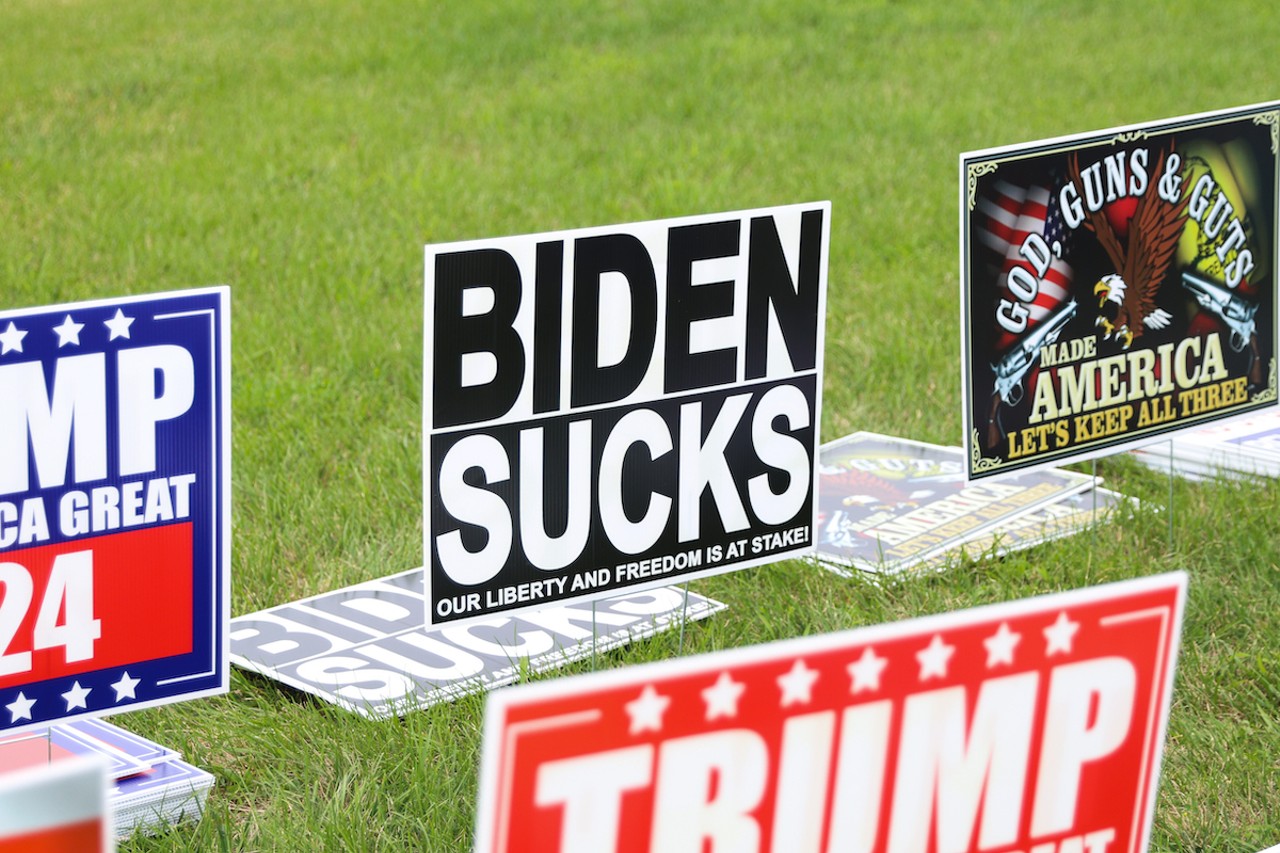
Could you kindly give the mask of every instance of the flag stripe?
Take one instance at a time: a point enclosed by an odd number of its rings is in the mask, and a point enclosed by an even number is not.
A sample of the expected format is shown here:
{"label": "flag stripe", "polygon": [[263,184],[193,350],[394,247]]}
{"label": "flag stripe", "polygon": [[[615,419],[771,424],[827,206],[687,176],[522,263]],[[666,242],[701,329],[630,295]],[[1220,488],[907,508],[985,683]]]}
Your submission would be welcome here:
{"label": "flag stripe", "polygon": [[[1021,252],[1028,235],[1040,235],[1053,250],[1053,234],[1064,234],[1053,193],[1044,185],[1021,187],[1004,180],[996,180],[990,193],[977,200],[974,232],[977,243],[993,252],[1000,260],[992,269],[999,296],[1021,304],[1020,299],[1009,290],[1009,274],[1017,267],[1024,269],[1035,283],[1036,294],[1026,305],[1028,312],[1027,331],[1031,330],[1059,305],[1071,296],[1072,268],[1061,256],[1066,254],[1064,246],[1052,257],[1043,277],[1038,276],[1034,265]],[[996,346],[1002,352],[1015,341],[1018,336],[1002,331]]]}

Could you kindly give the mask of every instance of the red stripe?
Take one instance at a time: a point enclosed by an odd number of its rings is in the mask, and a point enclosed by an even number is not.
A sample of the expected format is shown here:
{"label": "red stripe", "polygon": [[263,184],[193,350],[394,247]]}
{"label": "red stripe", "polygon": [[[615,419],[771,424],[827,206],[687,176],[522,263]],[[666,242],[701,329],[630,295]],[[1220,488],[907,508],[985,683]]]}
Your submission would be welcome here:
{"label": "red stripe", "polygon": [[36,831],[0,839],[0,853],[89,853],[105,850],[106,828],[105,817]]}
{"label": "red stripe", "polygon": [[[178,523],[74,540],[70,542],[5,552],[2,560],[22,566],[32,576],[33,596],[21,625],[3,654],[31,653],[31,669],[0,678],[1,688],[191,652],[193,642],[192,627],[192,524]],[[100,621],[100,637],[93,642],[92,658],[68,662],[63,646],[34,650],[34,626],[58,555],[87,551],[92,554],[93,618]]]}

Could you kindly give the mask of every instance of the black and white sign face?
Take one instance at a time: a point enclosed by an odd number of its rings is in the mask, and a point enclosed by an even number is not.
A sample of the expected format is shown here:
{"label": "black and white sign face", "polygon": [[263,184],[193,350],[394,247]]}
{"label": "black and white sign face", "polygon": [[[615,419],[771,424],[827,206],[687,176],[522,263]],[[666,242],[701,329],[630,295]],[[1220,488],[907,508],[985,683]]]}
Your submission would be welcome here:
{"label": "black and white sign face", "polygon": [[386,719],[519,681],[523,673],[539,673],[643,639],[687,621],[701,620],[726,608],[724,604],[677,588],[656,589],[602,600],[549,607],[521,616],[497,615],[478,622],[424,631],[424,573],[421,568],[238,617],[230,622],[231,658],[236,665],[272,678],[371,719]]}
{"label": "black and white sign face", "polygon": [[830,205],[822,203],[425,247],[424,459],[428,621],[435,624],[666,584],[773,561],[807,551],[812,544]]}

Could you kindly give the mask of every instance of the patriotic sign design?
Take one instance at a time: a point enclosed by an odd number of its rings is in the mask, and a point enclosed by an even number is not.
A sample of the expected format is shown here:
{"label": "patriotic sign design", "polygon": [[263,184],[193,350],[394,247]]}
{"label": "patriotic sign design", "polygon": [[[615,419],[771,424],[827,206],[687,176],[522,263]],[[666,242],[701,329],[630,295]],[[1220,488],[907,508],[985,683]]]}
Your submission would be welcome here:
{"label": "patriotic sign design", "polygon": [[440,624],[658,586],[782,559],[812,547],[830,204],[820,203],[426,247],[424,435],[425,546],[430,624]]}
{"label": "patriotic sign design", "polygon": [[225,691],[229,674],[225,630],[229,593],[229,319],[226,287],[0,313],[0,519],[0,730],[13,730]]}
{"label": "patriotic sign design", "polygon": [[490,695],[486,713],[476,853],[649,853],[695,853],[706,849],[762,852],[955,853],[1136,853],[1147,848],[1187,578],[1176,573],[933,617],[502,690]]}
{"label": "patriotic sign design", "polygon": [[969,478],[1078,460],[1157,439],[1172,431],[1275,405],[1277,398],[1275,292],[1280,106],[1264,105],[961,156],[961,286],[965,431]]}
{"label": "patriotic sign design", "polygon": [[[1058,252],[1050,258],[1032,300],[1025,302],[1027,331],[1032,331],[1054,313],[1070,297],[1073,271],[1065,257],[1069,256],[1068,239],[1070,233],[1065,227],[1058,202],[1062,184],[1021,186],[997,179],[989,192],[978,200],[974,237],[987,251],[987,274],[995,276],[1002,303],[1010,311],[1015,303],[1010,285],[1011,272],[1015,283],[1035,270],[1020,250],[1025,242],[1038,236],[1047,245],[1060,247]],[[1003,352],[1019,338],[1002,325],[997,346]]]}

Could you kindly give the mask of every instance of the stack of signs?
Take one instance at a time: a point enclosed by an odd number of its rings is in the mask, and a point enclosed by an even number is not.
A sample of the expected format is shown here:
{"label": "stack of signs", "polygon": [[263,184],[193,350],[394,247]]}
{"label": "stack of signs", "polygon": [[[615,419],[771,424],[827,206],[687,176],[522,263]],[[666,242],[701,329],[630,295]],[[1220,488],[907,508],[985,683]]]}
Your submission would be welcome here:
{"label": "stack of signs", "polygon": [[1040,853],[1135,853],[1147,849],[1185,597],[1186,575],[1171,574],[910,621],[521,686],[490,694],[486,712],[475,849],[479,853],[640,853],[644,851],[750,850],[777,853],[1012,850]]}
{"label": "stack of signs", "polygon": [[962,450],[861,431],[822,446],[820,455],[819,510],[815,555],[824,566],[848,577],[850,568],[882,574],[934,569],[960,552],[976,555],[1006,552],[1072,533],[1109,511],[1120,500],[1117,494],[1098,489],[1092,477],[1059,470],[1016,473],[981,483],[966,483]]}
{"label": "stack of signs", "polygon": [[724,609],[725,605],[684,590],[666,587],[593,602],[580,602],[435,629],[424,629],[425,611],[424,572],[421,568],[238,617],[231,622],[231,659],[236,665],[272,678],[371,719],[384,719],[518,681],[523,674],[546,671],[679,625],[683,619],[698,620]]}
{"label": "stack of signs", "polygon": [[1192,480],[1200,480],[1219,476],[1232,477],[1253,476],[1280,477],[1280,412],[1270,410],[1265,412],[1217,425],[1178,434],[1167,444],[1157,444],[1134,450],[1132,454],[1149,466],[1165,472],[1171,471]]}
{"label": "stack of signs", "polygon": [[970,479],[1070,462],[1147,444],[1173,432],[1275,407],[1278,397],[1276,295],[1280,104],[1273,103],[962,155],[960,164],[962,363],[966,459]]}
{"label": "stack of signs", "polygon": [[1068,537],[1109,518],[1121,507],[1137,507],[1136,499],[1095,485],[1083,491],[1043,505],[1026,513],[987,529],[960,544],[956,551],[974,558],[1002,556],[1056,539]]}
{"label": "stack of signs", "polygon": [[0,312],[0,584],[0,733],[226,692],[229,681],[225,632],[230,586],[230,512],[229,295],[226,287]]}
{"label": "stack of signs", "polygon": [[107,722],[95,719],[82,719],[0,739],[0,770],[12,770],[93,757],[104,767],[111,784],[106,793],[116,836],[126,838],[137,832],[155,832],[189,819],[198,820],[215,779],[212,775],[182,760],[180,753]]}

